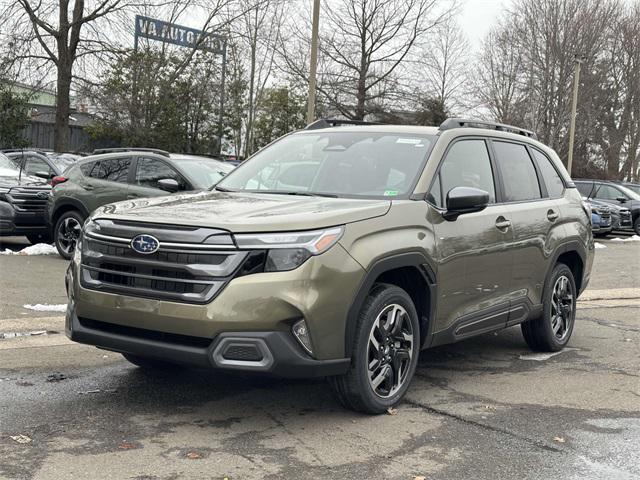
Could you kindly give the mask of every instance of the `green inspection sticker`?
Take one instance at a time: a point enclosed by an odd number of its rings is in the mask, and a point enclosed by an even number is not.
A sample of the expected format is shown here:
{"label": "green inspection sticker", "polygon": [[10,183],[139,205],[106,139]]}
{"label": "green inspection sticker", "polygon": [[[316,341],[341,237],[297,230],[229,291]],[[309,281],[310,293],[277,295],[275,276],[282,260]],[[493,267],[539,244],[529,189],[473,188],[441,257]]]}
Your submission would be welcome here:
{"label": "green inspection sticker", "polygon": [[385,190],[384,195],[385,196],[396,196],[398,195],[398,191],[394,190]]}

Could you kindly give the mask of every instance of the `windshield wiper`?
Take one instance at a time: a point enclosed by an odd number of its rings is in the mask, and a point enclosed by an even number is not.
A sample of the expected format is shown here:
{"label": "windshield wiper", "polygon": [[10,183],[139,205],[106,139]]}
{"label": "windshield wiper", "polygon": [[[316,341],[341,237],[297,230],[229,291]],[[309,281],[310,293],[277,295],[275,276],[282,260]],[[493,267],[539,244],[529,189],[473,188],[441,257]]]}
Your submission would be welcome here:
{"label": "windshield wiper", "polygon": [[212,190],[216,190],[222,192],[237,192],[237,190],[228,189],[226,188],[215,185],[210,189]]}
{"label": "windshield wiper", "polygon": [[301,191],[289,191],[267,190],[253,190],[250,192],[254,193],[277,194],[281,195],[304,196],[313,197],[317,197],[338,198],[338,195],[334,194],[326,193],[311,192]]}

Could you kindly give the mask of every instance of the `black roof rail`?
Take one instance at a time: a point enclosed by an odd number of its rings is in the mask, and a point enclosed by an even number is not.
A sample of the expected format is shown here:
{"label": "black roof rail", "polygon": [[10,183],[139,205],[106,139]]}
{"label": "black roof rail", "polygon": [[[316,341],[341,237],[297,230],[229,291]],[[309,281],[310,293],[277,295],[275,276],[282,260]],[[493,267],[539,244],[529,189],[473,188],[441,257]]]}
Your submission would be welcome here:
{"label": "black roof rail", "polygon": [[146,152],[155,153],[166,157],[170,157],[170,153],[161,149],[140,147],[120,147],[116,148],[103,148],[95,149],[92,153],[93,155],[110,153],[129,152]]}
{"label": "black roof rail", "polygon": [[17,148],[1,149],[0,152],[5,153],[27,152],[47,153],[45,152],[47,151],[43,149],[26,147],[24,148]]}
{"label": "black roof rail", "polygon": [[382,125],[382,123],[374,122],[370,122],[358,120],[338,119],[320,119],[311,123],[304,128],[304,130],[314,130],[346,125]]}
{"label": "black roof rail", "polygon": [[532,131],[515,126],[481,120],[474,119],[452,118],[448,118],[439,126],[439,130],[446,130],[465,127],[476,128],[483,128],[519,134],[537,140],[537,135]]}

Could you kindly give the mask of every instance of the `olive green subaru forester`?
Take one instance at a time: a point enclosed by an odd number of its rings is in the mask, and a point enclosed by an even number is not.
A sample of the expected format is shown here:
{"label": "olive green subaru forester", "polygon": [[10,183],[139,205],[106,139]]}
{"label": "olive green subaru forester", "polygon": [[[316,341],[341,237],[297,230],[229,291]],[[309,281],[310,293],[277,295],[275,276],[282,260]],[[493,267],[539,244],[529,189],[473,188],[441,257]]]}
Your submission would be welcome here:
{"label": "olive green subaru forester", "polygon": [[118,352],[138,366],[154,369],[176,364],[219,369],[263,372],[292,377],[328,376],[345,407],[376,414],[401,401],[413,377],[420,350],[520,324],[525,340],[533,350],[556,351],[566,346],[574,328],[577,298],[589,281],[594,249],[589,211],[556,154],[527,131],[511,126],[451,118],[438,127],[351,125],[322,120],[269,145],[224,178],[211,192],[117,202],[98,209],[87,221],[66,277],[69,300],[66,329],[71,340]]}

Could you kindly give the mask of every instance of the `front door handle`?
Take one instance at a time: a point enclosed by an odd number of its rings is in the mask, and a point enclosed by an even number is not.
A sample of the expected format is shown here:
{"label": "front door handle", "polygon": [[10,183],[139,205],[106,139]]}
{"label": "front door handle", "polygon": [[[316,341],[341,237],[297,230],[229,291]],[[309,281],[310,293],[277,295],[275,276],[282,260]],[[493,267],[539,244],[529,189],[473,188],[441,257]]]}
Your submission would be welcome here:
{"label": "front door handle", "polygon": [[559,214],[553,210],[550,209],[547,213],[547,216],[548,220],[553,222],[559,218]]}
{"label": "front door handle", "polygon": [[127,197],[127,199],[132,199],[139,198],[139,195],[137,194],[128,194]]}
{"label": "front door handle", "polygon": [[495,226],[500,230],[504,230],[508,229],[511,225],[511,221],[501,216],[496,219],[496,221]]}

